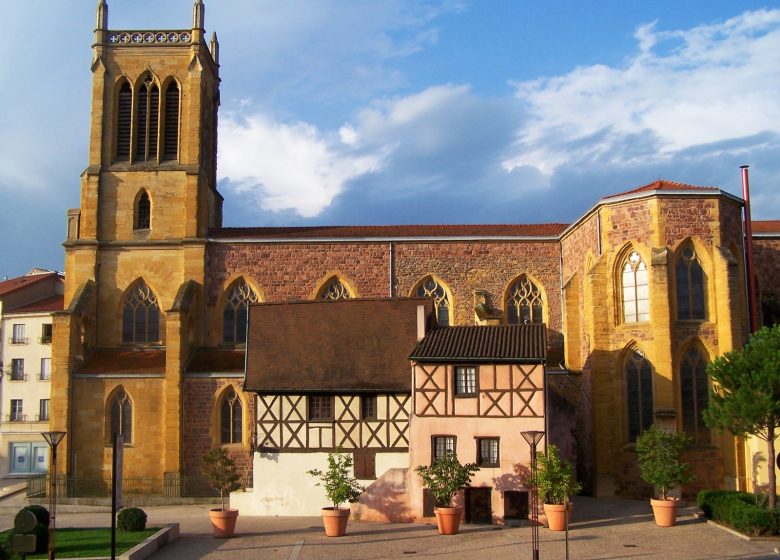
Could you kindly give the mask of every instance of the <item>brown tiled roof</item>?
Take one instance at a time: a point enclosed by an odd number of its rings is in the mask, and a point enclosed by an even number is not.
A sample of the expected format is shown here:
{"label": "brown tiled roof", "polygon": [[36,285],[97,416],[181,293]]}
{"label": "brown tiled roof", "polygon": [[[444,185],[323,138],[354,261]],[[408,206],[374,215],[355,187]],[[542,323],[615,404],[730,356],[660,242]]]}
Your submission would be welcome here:
{"label": "brown tiled roof", "polygon": [[419,342],[410,355],[410,359],[420,362],[444,362],[461,361],[506,362],[540,361],[546,359],[546,327],[543,323],[522,325],[480,326],[461,326],[433,329],[423,340]]}
{"label": "brown tiled roof", "polygon": [[0,282],[0,297],[4,296],[17,290],[37,283],[56,275],[56,271],[50,273],[34,274],[22,276]]}
{"label": "brown tiled roof", "polygon": [[187,373],[244,373],[244,365],[245,353],[243,349],[202,348],[195,352],[186,369]]}
{"label": "brown tiled roof", "polygon": [[417,342],[417,307],[425,304],[427,317],[432,317],[432,303],[430,299],[411,298],[365,299],[258,304],[250,305],[245,389],[260,392],[411,392],[411,372],[408,354]]}
{"label": "brown tiled roof", "polygon": [[500,224],[486,225],[464,224],[438,225],[395,225],[283,227],[233,228],[223,228],[211,230],[208,235],[215,239],[247,238],[256,239],[329,239],[374,238],[437,237],[501,236],[536,237],[554,237],[560,234],[569,224],[553,223],[545,224]]}
{"label": "brown tiled roof", "polygon": [[752,229],[753,233],[780,233],[780,220],[772,220],[758,221],[752,220]]}
{"label": "brown tiled roof", "polygon": [[64,295],[57,295],[45,298],[29,304],[14,308],[11,313],[49,312],[62,311],[64,307]]}
{"label": "brown tiled roof", "polygon": [[645,192],[656,191],[684,191],[707,192],[716,192],[720,190],[716,187],[711,187],[697,186],[666,180],[659,180],[631,190],[607,196],[603,199],[608,199],[617,197]]}
{"label": "brown tiled roof", "polygon": [[96,349],[76,373],[85,374],[165,374],[166,351],[162,349],[148,350],[126,349]]}

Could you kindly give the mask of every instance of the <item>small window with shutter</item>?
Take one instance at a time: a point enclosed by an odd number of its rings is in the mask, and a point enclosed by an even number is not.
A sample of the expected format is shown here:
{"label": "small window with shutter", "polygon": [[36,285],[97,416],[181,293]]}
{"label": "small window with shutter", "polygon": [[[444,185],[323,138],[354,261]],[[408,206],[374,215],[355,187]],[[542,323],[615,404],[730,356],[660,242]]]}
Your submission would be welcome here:
{"label": "small window with shutter", "polygon": [[354,473],[355,478],[362,480],[376,480],[376,453],[362,452],[356,452],[353,455]]}

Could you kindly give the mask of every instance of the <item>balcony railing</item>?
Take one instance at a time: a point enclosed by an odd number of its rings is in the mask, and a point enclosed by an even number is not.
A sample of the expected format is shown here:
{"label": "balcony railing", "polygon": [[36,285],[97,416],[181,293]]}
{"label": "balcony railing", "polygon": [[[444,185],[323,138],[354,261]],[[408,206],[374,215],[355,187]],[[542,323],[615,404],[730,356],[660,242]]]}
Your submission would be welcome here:
{"label": "balcony railing", "polygon": [[27,381],[27,374],[26,374],[22,372],[12,372],[9,376],[9,381]]}
{"label": "balcony railing", "polygon": [[9,338],[9,344],[16,345],[24,345],[29,344],[29,338],[17,337],[13,337]]}
{"label": "balcony railing", "polygon": [[44,415],[37,414],[35,417],[35,421],[38,422],[47,422],[51,419],[50,418],[48,414]]}
{"label": "balcony railing", "polygon": [[41,344],[51,344],[52,340],[52,336],[50,335],[48,336],[43,336],[38,338],[38,343]]}
{"label": "balcony railing", "polygon": [[25,414],[15,414],[11,413],[13,414],[6,415],[5,419],[7,423],[8,422],[27,422],[27,415]]}
{"label": "balcony railing", "polygon": [[45,373],[38,373],[36,377],[37,380],[42,381],[50,381],[51,379],[51,374],[52,373],[49,372]]}

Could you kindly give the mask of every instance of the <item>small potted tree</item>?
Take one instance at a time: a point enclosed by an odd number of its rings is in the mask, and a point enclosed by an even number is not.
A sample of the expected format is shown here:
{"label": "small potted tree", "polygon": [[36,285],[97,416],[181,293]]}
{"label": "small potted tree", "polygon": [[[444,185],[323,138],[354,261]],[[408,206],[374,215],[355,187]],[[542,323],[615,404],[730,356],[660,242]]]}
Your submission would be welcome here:
{"label": "small potted tree", "polygon": [[[581,491],[581,484],[576,481],[571,463],[561,460],[557,446],[550,444],[545,452],[539,453],[537,459],[538,463],[536,474],[529,477],[526,484],[535,484],[539,495],[543,502],[543,506],[549,529],[553,531],[562,531],[566,529],[567,513],[567,498]],[[571,512],[571,502],[569,502],[569,512]]]}
{"label": "small potted tree", "polygon": [[422,481],[424,487],[430,490],[434,497],[435,503],[435,512],[439,534],[448,535],[457,534],[464,508],[452,506],[453,499],[459,490],[469,485],[472,477],[480,468],[474,463],[461,465],[452,451],[448,451],[430,466],[418,466],[415,470]]}
{"label": "small potted tree", "polygon": [[670,527],[675,525],[679,502],[678,498],[669,496],[670,492],[675,488],[689,482],[692,478],[689,473],[689,465],[680,462],[680,456],[691,440],[684,432],[670,432],[661,430],[653,425],[636,439],[636,449],[640,471],[642,479],[656,487],[659,498],[650,500],[653,509],[656,525],[663,527]]}
{"label": "small potted tree", "polygon": [[355,503],[364,489],[352,475],[353,460],[349,454],[342,454],[338,448],[335,452],[329,453],[327,458],[328,468],[324,471],[315,468],[306,472],[319,480],[316,486],[323,486],[328,500],[334,505],[321,508],[321,514],[326,535],[330,537],[339,537],[345,534],[351,509],[339,507],[344,503]]}
{"label": "small potted tree", "polygon": [[221,500],[221,509],[214,508],[209,510],[209,515],[215,537],[228,537],[233,536],[238,515],[238,509],[225,508],[225,499],[231,492],[242,488],[240,478],[236,470],[235,462],[222,447],[211,449],[204,457],[201,468],[201,472],[215,490],[219,491]]}

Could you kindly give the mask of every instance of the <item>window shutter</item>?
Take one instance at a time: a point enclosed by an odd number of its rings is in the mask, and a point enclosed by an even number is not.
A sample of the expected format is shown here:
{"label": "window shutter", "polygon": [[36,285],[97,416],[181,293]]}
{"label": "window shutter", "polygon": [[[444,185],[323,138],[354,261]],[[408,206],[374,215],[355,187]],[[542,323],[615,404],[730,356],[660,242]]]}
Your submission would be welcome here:
{"label": "window shutter", "polygon": [[116,154],[117,160],[128,160],[130,155],[131,120],[132,112],[132,92],[128,83],[124,83],[121,88],[118,96],[117,119]]}
{"label": "window shutter", "polygon": [[179,107],[179,91],[178,86],[175,82],[171,82],[168,86],[165,93],[165,117],[164,140],[164,152],[163,157],[167,160],[177,160],[178,152]]}

